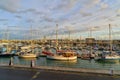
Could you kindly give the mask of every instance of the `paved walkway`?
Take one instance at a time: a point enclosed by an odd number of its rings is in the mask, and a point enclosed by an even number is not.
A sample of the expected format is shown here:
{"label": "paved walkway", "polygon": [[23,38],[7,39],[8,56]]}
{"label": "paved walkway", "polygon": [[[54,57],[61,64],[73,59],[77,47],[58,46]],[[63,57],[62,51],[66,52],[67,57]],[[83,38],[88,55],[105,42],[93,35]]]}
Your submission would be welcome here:
{"label": "paved walkway", "polygon": [[46,70],[40,69],[24,68],[20,68],[10,67],[12,68],[8,67],[0,67],[0,80],[120,80],[120,76],[116,75],[113,76],[100,74],[96,74],[82,73],[68,72],[58,71]]}
{"label": "paved walkway", "polygon": [[[101,74],[114,75],[120,75],[120,70],[108,69],[109,70],[99,69],[95,69],[81,68],[70,68],[62,67],[48,66],[33,66],[33,69],[42,69],[46,70],[59,71],[73,72],[81,73],[79,72],[88,73]],[[26,68],[31,68],[31,66],[15,65],[11,66],[6,65],[2,65],[2,66],[10,68],[10,67],[19,68],[19,69],[21,68],[28,69]]]}

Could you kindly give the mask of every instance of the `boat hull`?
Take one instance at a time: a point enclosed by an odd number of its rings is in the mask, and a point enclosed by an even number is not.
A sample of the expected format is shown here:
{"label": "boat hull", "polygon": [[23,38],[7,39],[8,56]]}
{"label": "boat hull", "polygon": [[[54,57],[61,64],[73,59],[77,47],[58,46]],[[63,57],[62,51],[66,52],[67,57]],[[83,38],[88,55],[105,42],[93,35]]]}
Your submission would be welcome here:
{"label": "boat hull", "polygon": [[120,56],[107,56],[105,57],[96,57],[95,60],[120,60]]}
{"label": "boat hull", "polygon": [[20,58],[37,58],[37,55],[35,54],[22,54],[24,55],[19,55]]}
{"label": "boat hull", "polygon": [[58,60],[65,61],[76,60],[77,58],[77,56],[65,57],[61,55],[57,55],[51,56],[52,55],[47,55],[47,59]]}
{"label": "boat hull", "polygon": [[0,54],[0,57],[12,57],[16,55],[13,54]]}

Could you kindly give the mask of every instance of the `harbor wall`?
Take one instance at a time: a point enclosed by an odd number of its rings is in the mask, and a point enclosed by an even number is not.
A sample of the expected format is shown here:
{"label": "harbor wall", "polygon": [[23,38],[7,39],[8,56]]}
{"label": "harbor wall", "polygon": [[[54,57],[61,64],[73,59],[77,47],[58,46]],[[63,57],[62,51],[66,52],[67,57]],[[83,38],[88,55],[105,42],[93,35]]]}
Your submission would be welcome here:
{"label": "harbor wall", "polygon": [[5,68],[18,69],[24,69],[28,70],[26,69],[35,70],[44,70],[57,71],[68,72],[81,73],[87,73],[98,74],[111,75],[120,75],[120,70],[115,70],[111,69],[107,70],[101,69],[97,69],[83,68],[71,68],[61,67],[47,66],[32,66],[34,67],[29,66],[17,65],[13,65],[9,66],[11,65],[7,65],[3,64],[5,65],[0,65],[0,68]]}

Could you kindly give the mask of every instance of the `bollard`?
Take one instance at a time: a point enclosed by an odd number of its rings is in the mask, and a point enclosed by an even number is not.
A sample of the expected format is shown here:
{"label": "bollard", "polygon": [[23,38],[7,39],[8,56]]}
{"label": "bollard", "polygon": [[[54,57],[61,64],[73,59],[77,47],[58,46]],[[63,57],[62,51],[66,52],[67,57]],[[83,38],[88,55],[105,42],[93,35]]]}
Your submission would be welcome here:
{"label": "bollard", "polygon": [[11,57],[9,62],[9,66],[12,66],[13,64],[13,58]]}
{"label": "bollard", "polygon": [[31,60],[30,68],[31,67],[35,67],[35,63],[34,60]]}
{"label": "bollard", "polygon": [[110,75],[113,76],[113,68],[110,68]]}

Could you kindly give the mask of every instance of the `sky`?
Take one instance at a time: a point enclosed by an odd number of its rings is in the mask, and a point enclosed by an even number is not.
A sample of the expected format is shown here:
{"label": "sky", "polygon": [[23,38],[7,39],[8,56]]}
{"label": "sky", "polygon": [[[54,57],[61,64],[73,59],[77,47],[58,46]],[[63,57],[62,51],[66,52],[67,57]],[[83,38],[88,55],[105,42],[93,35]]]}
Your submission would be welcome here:
{"label": "sky", "polygon": [[[68,38],[68,37],[70,33],[70,38],[83,38],[90,37],[90,30],[92,33],[92,37],[94,37],[98,39],[108,39],[109,24],[111,24],[112,38],[115,39],[119,39],[120,35],[120,9],[120,0],[0,0],[0,39],[10,39],[41,39],[46,36],[46,38],[55,38],[56,30],[57,30],[59,36],[57,37],[62,38]],[[58,24],[58,27],[55,25]],[[8,36],[7,38],[5,37]]]}

